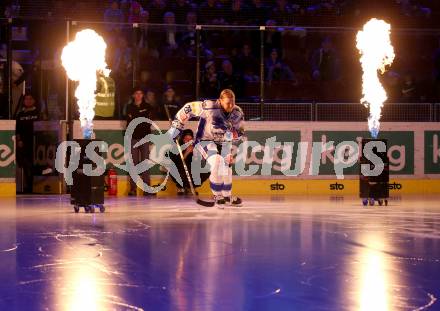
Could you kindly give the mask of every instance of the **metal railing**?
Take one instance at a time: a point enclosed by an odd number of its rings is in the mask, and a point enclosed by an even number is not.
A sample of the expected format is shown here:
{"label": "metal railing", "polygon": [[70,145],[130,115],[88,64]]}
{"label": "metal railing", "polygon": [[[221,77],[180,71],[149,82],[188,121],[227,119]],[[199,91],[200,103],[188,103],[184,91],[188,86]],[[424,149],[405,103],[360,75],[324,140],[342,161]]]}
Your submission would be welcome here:
{"label": "metal railing", "polygon": [[[246,120],[255,121],[259,120],[272,121],[310,121],[333,122],[361,122],[367,120],[368,116],[368,109],[359,103],[277,103],[269,102],[264,104],[263,109],[263,118],[260,117],[260,103],[239,103],[245,114]],[[381,120],[385,122],[440,122],[440,104],[422,103],[418,104],[408,103],[386,103],[383,108]]]}
{"label": "metal railing", "polygon": [[440,103],[436,103],[435,105],[434,103],[434,120],[432,121],[439,122],[440,122]]}
{"label": "metal railing", "polygon": [[[438,121],[438,104],[426,103],[386,103],[382,110],[382,116],[381,120],[385,122],[431,122]],[[314,121],[362,121],[368,119],[368,109],[359,103],[316,103],[316,108],[314,116]]]}

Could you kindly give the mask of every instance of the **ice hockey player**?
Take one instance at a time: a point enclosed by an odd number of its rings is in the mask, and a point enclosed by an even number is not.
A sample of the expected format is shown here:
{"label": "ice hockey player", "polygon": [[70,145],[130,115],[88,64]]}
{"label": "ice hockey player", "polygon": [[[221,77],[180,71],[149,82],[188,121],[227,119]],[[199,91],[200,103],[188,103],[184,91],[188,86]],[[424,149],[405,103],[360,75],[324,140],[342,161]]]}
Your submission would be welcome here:
{"label": "ice hockey player", "polygon": [[196,101],[187,103],[178,111],[172,123],[169,133],[173,138],[177,137],[184,128],[184,124],[191,118],[199,117],[199,121],[194,143],[195,147],[194,149],[201,153],[202,157],[206,160],[210,167],[210,185],[216,205],[220,208],[224,208],[225,205],[241,206],[242,201],[240,198],[232,196],[232,171],[233,157],[231,153],[231,147],[232,143],[241,140],[244,134],[244,115],[241,108],[235,105],[235,95],[233,91],[229,89],[224,89],[220,94],[219,99],[215,100]]}

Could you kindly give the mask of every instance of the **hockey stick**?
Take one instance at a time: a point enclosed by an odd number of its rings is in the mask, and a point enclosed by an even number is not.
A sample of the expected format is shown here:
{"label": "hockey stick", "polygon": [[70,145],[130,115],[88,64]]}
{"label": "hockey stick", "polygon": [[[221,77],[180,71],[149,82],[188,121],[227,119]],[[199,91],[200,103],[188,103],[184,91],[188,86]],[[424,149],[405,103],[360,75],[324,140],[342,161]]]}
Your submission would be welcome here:
{"label": "hockey stick", "polygon": [[[180,144],[179,145],[178,139],[174,139],[177,146],[179,153],[185,172],[188,182],[190,186],[191,192],[196,201],[197,204],[207,207],[213,207],[215,204],[215,202],[205,201],[200,199],[196,193],[192,181],[192,179],[185,161]],[[172,120],[167,105],[164,104],[164,108],[168,119],[170,123],[171,126],[172,124]]]}

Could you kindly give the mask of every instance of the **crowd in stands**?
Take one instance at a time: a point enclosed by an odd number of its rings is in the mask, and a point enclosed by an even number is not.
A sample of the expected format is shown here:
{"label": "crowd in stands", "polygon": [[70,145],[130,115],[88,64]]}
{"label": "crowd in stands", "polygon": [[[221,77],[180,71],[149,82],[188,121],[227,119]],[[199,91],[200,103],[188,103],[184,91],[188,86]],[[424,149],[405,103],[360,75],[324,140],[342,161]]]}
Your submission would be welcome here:
{"label": "crowd in stands", "polygon": [[[344,17],[354,17],[349,25],[358,29],[367,19],[368,13],[380,9],[382,15],[389,14],[392,23],[406,17],[419,22],[435,20],[440,8],[436,1],[422,0],[357,1],[351,0],[304,0],[298,1],[278,0],[274,1],[252,0],[137,0],[109,1],[104,9],[101,1],[67,1],[52,0],[50,16],[60,15],[68,17],[80,3],[87,2],[93,8],[101,9],[99,19],[105,23],[95,25],[104,36],[108,45],[108,61],[116,89],[116,105],[114,117],[124,118],[133,86],[140,86],[144,91],[145,99],[154,109],[155,118],[165,120],[164,103],[175,110],[185,101],[195,99],[197,87],[199,98],[215,98],[223,88],[232,88],[241,101],[259,101],[261,78],[264,78],[265,100],[355,102],[359,100],[361,74],[355,42],[355,31],[326,32],[322,29],[310,29],[306,27],[320,20],[319,25],[333,26],[333,22]],[[437,34],[407,36],[393,35],[397,57],[391,69],[382,78],[392,102],[425,102],[440,100],[440,41]],[[31,2],[13,1],[4,7],[5,16],[18,16]],[[263,56],[261,52],[260,32],[236,26],[265,25]],[[197,48],[197,33],[195,25],[218,25],[210,29],[200,31],[199,52]],[[196,84],[197,58],[200,62],[199,85]],[[233,28],[221,28],[227,25]]]}
{"label": "crowd in stands", "polygon": [[430,18],[437,15],[439,6],[438,1],[426,0],[385,0],[381,1],[365,0],[220,0],[120,0],[118,6],[114,6],[110,11],[105,9],[106,1],[96,0],[5,0],[0,4],[0,8],[6,17],[28,16],[33,17],[39,16],[62,17],[85,20],[93,20],[99,18],[104,10],[106,11],[106,20],[114,22],[141,22],[146,16],[151,23],[161,23],[165,12],[175,12],[177,24],[185,24],[187,12],[194,11],[201,17],[199,22],[204,24],[255,25],[263,25],[268,18],[276,21],[278,25],[290,25],[294,22],[303,26],[300,16],[347,16],[351,15],[358,16],[380,11],[390,15],[399,14],[400,16]]}
{"label": "crowd in stands", "polygon": [[[266,97],[275,100],[296,100],[357,101],[359,85],[360,73],[357,67],[358,55],[354,49],[348,48],[354,41],[353,33],[328,36],[294,26],[295,16],[340,15],[350,9],[359,10],[361,6],[353,1],[302,1],[296,4],[283,0],[278,0],[271,6],[263,1],[223,1],[209,0],[204,2],[179,0],[168,3],[164,1],[153,1],[149,3],[112,1],[104,14],[104,21],[119,21],[161,23],[165,25],[163,29],[155,29],[147,25],[138,27],[132,47],[137,49],[139,58],[134,60],[140,68],[141,82],[153,87],[159,85],[159,80],[172,84],[176,79],[178,98],[194,97],[194,91],[186,94],[184,90],[194,90],[196,45],[195,24],[226,25],[268,25],[264,39],[264,77],[266,85]],[[202,62],[200,76],[200,96],[207,98],[216,97],[221,89],[227,87],[233,89],[239,98],[246,100],[256,99],[259,95],[260,75],[260,41],[258,32],[216,30],[202,32],[201,37],[200,53]],[[435,99],[435,88],[430,80],[435,69],[435,58],[431,64],[425,59],[431,59],[433,48],[432,44],[418,55],[425,63],[410,62],[405,55],[396,60],[396,68],[385,77],[385,83],[389,83],[391,100],[403,102],[429,101]],[[393,5],[402,15],[429,18],[433,11],[421,2],[397,1]],[[179,28],[174,24],[187,24],[187,28]],[[114,33],[121,33],[120,29],[113,29]],[[160,67],[155,59],[163,62]]]}

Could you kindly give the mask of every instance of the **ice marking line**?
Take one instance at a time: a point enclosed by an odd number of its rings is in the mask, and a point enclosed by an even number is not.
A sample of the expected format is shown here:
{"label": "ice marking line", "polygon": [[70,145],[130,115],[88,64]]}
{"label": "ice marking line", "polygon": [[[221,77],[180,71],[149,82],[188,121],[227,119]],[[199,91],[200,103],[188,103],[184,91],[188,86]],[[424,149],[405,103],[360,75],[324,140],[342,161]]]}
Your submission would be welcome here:
{"label": "ice marking line", "polygon": [[[140,311],[144,311],[145,310],[136,306],[130,305],[125,303],[112,300],[108,299],[103,299],[103,301],[111,304],[127,308],[130,310]],[[110,298],[118,298],[119,300],[119,297],[114,297],[114,296]]]}
{"label": "ice marking line", "polygon": [[79,234],[57,234],[54,238],[57,240],[61,242],[65,242],[67,241],[60,239],[63,237],[74,237],[82,239],[87,239],[92,241],[96,241],[96,239],[89,237],[85,235]]}
{"label": "ice marking line", "polygon": [[164,290],[168,289],[164,286],[148,286],[147,289],[147,291],[153,290],[154,289],[159,289]]}
{"label": "ice marking line", "polygon": [[396,259],[412,261],[427,262],[433,262],[440,263],[440,259],[434,259],[422,258],[412,257],[408,257],[392,256]]}
{"label": "ice marking line", "polygon": [[121,287],[138,288],[141,286],[132,284],[114,283],[100,283],[98,284],[106,285],[117,286]]}
{"label": "ice marking line", "polygon": [[21,281],[20,280],[19,285],[27,285],[35,283],[44,282],[48,281],[46,282],[53,281],[49,279],[38,279],[34,280],[26,281]]}
{"label": "ice marking line", "polygon": [[58,262],[44,264],[36,265],[29,268],[31,269],[35,269],[53,267],[69,265],[76,264],[83,264],[85,263],[90,266],[90,267],[95,269],[108,275],[120,275],[121,273],[117,271],[112,271],[108,269],[103,265],[98,263],[94,263],[90,261],[90,258],[78,258],[78,259],[70,261],[60,260],[62,261]]}
{"label": "ice marking line", "polygon": [[84,261],[80,260],[76,260],[74,261],[67,261],[52,263],[43,264],[32,266],[31,265],[30,269],[34,269],[50,267],[55,266],[67,265],[76,263],[80,263]]}
{"label": "ice marking line", "polygon": [[2,252],[11,252],[17,249],[19,244],[13,244],[14,246],[12,248],[8,249],[2,250]]}
{"label": "ice marking line", "polygon": [[427,293],[427,294],[430,299],[429,303],[425,305],[413,310],[414,311],[418,311],[425,310],[432,306],[436,301],[437,299],[433,294],[429,293]]}
{"label": "ice marking line", "polygon": [[[139,285],[124,283],[114,283],[98,281],[97,284],[105,286],[114,286],[132,288],[137,288],[141,287]],[[35,279],[37,280],[23,281],[19,282],[19,285],[28,285],[41,282],[52,282],[55,280],[49,279]],[[57,279],[60,280],[62,279]]]}
{"label": "ice marking line", "polygon": [[107,274],[108,275],[119,275],[122,274],[117,271],[118,270],[111,271],[108,269],[103,265],[95,262],[91,262],[86,259],[82,261],[86,261],[87,261],[87,263],[93,268],[98,270],[102,272]]}
{"label": "ice marking line", "polygon": [[143,223],[140,221],[137,220],[134,222],[144,229],[148,230],[149,229],[152,227],[148,225],[144,223]]}
{"label": "ice marking line", "polygon": [[214,256],[207,257],[203,258],[200,259],[202,260],[206,260],[217,259],[229,257],[239,254],[238,252],[230,252],[232,253],[227,253]]}
{"label": "ice marking line", "polygon": [[42,246],[41,245],[38,249],[38,251],[40,254],[40,256],[47,257],[52,257],[52,255],[48,254],[45,252],[44,251]]}
{"label": "ice marking line", "polygon": [[279,287],[278,286],[275,290],[265,295],[257,296],[254,297],[258,299],[266,298],[279,294],[281,292],[281,288]]}

